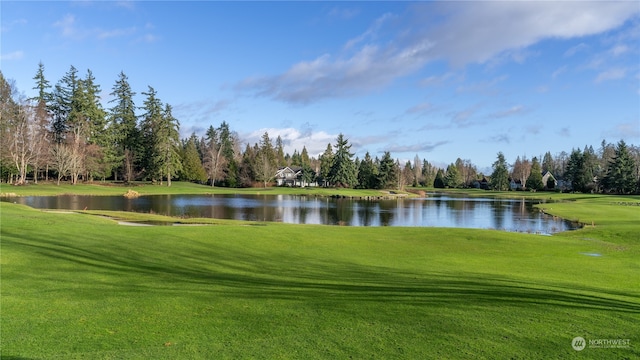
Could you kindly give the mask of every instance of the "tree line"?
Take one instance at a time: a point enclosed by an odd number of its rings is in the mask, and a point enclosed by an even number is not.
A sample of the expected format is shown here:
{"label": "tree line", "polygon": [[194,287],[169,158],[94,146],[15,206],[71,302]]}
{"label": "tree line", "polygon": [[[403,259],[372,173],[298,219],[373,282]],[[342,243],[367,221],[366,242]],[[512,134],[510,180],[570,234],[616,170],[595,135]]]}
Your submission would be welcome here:
{"label": "tree line", "polygon": [[[128,182],[143,181],[170,185],[174,179],[227,187],[268,186],[273,183],[278,169],[287,166],[299,169],[303,183],[325,186],[370,189],[402,189],[406,186],[433,186],[437,188],[480,187],[499,190],[560,190],[588,192],[640,193],[640,148],[621,141],[614,145],[603,141],[597,151],[591,146],[554,155],[549,152],[531,159],[519,156],[511,166],[500,152],[490,174],[482,174],[471,161],[458,158],[455,162],[441,168],[416,155],[413,161],[402,163],[385,151],[380,159],[366,153],[363,159],[355,158],[348,140],[342,134],[317,157],[310,156],[305,147],[290,154],[284,152],[284,143],[279,135],[273,142],[266,131],[257,143],[242,145],[238,134],[224,121],[217,127],[210,125],[204,136],[198,137],[195,133],[185,139],[179,139],[180,122],[172,113],[172,106],[161,101],[156,90],[148,85],[141,107],[135,104],[133,91],[124,72],[119,74],[110,92],[109,109],[104,109],[100,100],[101,89],[89,69],[82,78],[73,65],[53,87],[45,77],[44,65],[40,63],[33,79],[37,96],[27,99],[0,71],[0,180],[23,185],[27,179],[76,183],[80,181],[109,180]],[[547,172],[552,174],[551,180],[544,184],[542,175]],[[559,181],[563,183],[562,188],[556,188]]]}

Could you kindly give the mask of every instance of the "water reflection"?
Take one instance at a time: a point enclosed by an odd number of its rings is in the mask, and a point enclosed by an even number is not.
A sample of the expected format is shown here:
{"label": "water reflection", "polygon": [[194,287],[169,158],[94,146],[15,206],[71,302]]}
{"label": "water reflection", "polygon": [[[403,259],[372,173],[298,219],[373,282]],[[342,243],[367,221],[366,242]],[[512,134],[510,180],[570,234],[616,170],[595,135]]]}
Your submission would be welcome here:
{"label": "water reflection", "polygon": [[37,208],[82,210],[80,209],[118,210],[169,215],[183,217],[200,217],[257,221],[273,221],[289,223],[361,226],[411,226],[477,228],[549,234],[576,228],[575,224],[545,215],[533,208],[533,202],[522,199],[517,200],[454,197],[446,195],[431,194],[425,198],[402,198],[391,200],[361,200],[279,195],[275,196],[261,195],[157,195],[130,199],[120,196],[88,196],[70,195],[51,197],[20,197],[9,200]]}

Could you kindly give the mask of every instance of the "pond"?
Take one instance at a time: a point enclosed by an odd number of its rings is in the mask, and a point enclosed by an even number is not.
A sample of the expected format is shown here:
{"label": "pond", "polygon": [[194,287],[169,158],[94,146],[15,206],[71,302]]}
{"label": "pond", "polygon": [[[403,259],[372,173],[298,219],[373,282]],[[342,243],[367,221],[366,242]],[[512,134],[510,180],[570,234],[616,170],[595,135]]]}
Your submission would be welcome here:
{"label": "pond", "polygon": [[544,214],[533,206],[537,201],[507,199],[469,198],[440,194],[429,194],[424,198],[401,198],[389,200],[373,200],[281,195],[153,195],[130,199],[122,196],[93,196],[71,195],[36,197],[15,197],[2,199],[42,209],[79,210],[110,210],[160,214],[181,217],[200,217],[257,221],[269,221],[300,224],[316,224],[358,226],[400,226],[445,227],[488,229],[544,234],[549,234],[579,228],[577,224]]}

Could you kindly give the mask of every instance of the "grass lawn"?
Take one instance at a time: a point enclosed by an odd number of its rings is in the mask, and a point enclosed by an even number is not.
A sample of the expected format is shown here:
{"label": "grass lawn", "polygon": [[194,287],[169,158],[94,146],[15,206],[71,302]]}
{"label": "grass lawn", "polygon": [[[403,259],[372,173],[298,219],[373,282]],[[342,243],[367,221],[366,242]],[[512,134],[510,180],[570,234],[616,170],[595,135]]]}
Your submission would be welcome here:
{"label": "grass lawn", "polygon": [[[66,213],[45,212],[9,203],[0,203],[1,327],[1,359],[312,359],[390,359],[560,359],[631,359],[640,357],[640,197],[574,196],[574,202],[540,204],[548,213],[595,224],[581,230],[548,236],[481,230],[430,228],[361,228],[208,220],[212,225],[135,227],[118,225],[116,221],[98,214],[137,221],[144,215],[112,212]],[[586,339],[629,339],[629,347],[572,349],[571,340],[578,335]]]}
{"label": "grass lawn", "polygon": [[[88,195],[123,195],[130,189],[135,191],[142,195],[167,194],[247,194],[254,195],[258,194],[328,196],[336,195],[349,197],[382,196],[388,196],[390,191],[350,189],[340,189],[316,187],[299,188],[281,187],[255,188],[232,188],[214,187],[187,182],[181,182],[173,181],[171,187],[151,184],[147,182],[138,182],[131,184],[115,184],[111,182],[96,182],[89,184],[70,185],[66,183],[58,186],[53,183],[41,183],[36,185],[14,186],[0,183],[0,194],[8,194],[20,196],[51,196],[67,194]],[[403,194],[409,193],[399,192]]]}

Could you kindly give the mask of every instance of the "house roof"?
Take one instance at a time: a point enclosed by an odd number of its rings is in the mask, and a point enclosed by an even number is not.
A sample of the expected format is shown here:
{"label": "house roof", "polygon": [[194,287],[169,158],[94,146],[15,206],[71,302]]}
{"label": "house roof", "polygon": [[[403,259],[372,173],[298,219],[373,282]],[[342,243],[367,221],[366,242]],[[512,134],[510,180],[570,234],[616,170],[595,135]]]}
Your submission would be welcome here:
{"label": "house roof", "polygon": [[276,171],[276,176],[279,176],[285,173],[290,172],[296,174],[300,174],[302,170],[302,167],[296,166],[288,167],[290,166],[284,166],[286,167],[282,167],[278,168],[277,173]]}

